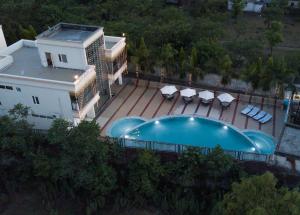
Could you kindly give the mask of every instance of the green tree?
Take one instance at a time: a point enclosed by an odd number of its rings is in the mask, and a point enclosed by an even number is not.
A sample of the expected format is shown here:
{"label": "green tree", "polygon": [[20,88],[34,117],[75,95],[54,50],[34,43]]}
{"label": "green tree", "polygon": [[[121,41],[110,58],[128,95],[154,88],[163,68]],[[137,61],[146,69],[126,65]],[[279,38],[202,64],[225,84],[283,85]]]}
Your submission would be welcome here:
{"label": "green tree", "polygon": [[192,80],[197,81],[197,80],[199,76],[202,77],[201,72],[198,66],[198,55],[196,47],[193,47],[191,51],[190,60],[190,70],[191,68],[190,75]]}
{"label": "green tree", "polygon": [[162,47],[161,56],[162,65],[164,68],[167,74],[170,75],[171,73],[171,69],[174,65],[175,61],[176,50],[174,49],[170,43],[169,43],[167,44],[166,44]]}
{"label": "green tree", "polygon": [[13,119],[18,121],[21,120],[25,120],[28,116],[30,109],[31,108],[23,105],[24,104],[19,103],[15,105],[14,108],[13,108],[9,110],[9,114]]}
{"label": "green tree", "polygon": [[230,55],[224,55],[224,56],[218,59],[218,61],[217,68],[218,68],[221,75],[221,84],[225,85],[223,86],[230,84],[232,77],[232,62],[229,56]]}
{"label": "green tree", "polygon": [[285,9],[287,8],[288,4],[288,0],[271,0],[271,1],[265,9],[264,7],[263,14],[264,19],[265,17],[265,22],[268,28],[269,28],[272,22],[275,21],[281,21],[283,17]]}
{"label": "green tree", "polygon": [[180,80],[181,79],[185,78],[186,75],[184,66],[185,66],[186,55],[184,50],[182,46],[179,52],[178,61],[180,73],[179,71]]}
{"label": "green tree", "polygon": [[139,46],[136,52],[137,60],[138,58],[138,63],[141,67],[142,70],[145,71],[149,70],[149,63],[148,59],[150,55],[150,53],[146,45],[143,37],[141,37]]}
{"label": "green tree", "polygon": [[20,28],[20,36],[23,40],[24,39],[34,40],[37,34],[33,26],[31,25],[29,25],[28,28],[23,28],[22,26],[18,27]]}
{"label": "green tree", "polygon": [[264,69],[262,60],[260,57],[257,61],[257,62],[251,64],[245,69],[243,74],[243,78],[246,82],[250,82],[253,90],[254,91],[259,88],[261,74],[262,74]]}
{"label": "green tree", "polygon": [[244,0],[233,0],[232,3],[232,16],[235,20],[237,23],[238,16],[242,14],[245,4]]}
{"label": "green tree", "polygon": [[164,170],[160,162],[159,158],[149,151],[144,150],[139,152],[137,158],[129,164],[128,175],[128,187],[130,196],[132,196],[135,204],[139,205],[143,205],[149,201],[149,203],[153,202],[159,193],[159,185],[161,178],[164,174]]}
{"label": "green tree", "polygon": [[107,159],[108,148],[106,144],[99,141],[99,127],[94,121],[90,122],[83,121],[76,127],[70,127],[69,123],[61,119],[56,119],[48,134],[48,139],[49,145],[46,145],[34,155],[34,160],[35,174],[42,179],[50,184],[62,187],[67,196],[76,196],[85,207],[87,211],[95,211],[104,206],[106,196],[115,188],[116,180],[116,176],[114,171],[107,163]]}
{"label": "green tree", "polygon": [[266,31],[266,38],[269,44],[270,50],[270,54],[272,57],[273,53],[273,49],[275,45],[276,46],[279,43],[283,41],[282,28],[282,23],[277,21],[272,21],[270,26]]}
{"label": "green tree", "polygon": [[273,73],[272,69],[274,64],[273,57],[269,57],[269,59],[267,60],[265,68],[263,69],[261,74],[260,75],[260,85],[263,90],[266,91],[270,90],[271,87],[274,83]]}
{"label": "green tree", "polygon": [[246,214],[261,214],[265,215],[270,214],[278,215],[283,214],[292,215],[300,213],[300,194],[298,190],[294,190],[290,191],[286,188],[276,188],[277,181],[275,177],[270,173],[266,173],[260,176],[254,176],[249,178],[245,178],[239,183],[233,183],[231,192],[225,194],[224,198],[220,205],[218,205],[219,209],[215,211],[215,214],[225,215]]}

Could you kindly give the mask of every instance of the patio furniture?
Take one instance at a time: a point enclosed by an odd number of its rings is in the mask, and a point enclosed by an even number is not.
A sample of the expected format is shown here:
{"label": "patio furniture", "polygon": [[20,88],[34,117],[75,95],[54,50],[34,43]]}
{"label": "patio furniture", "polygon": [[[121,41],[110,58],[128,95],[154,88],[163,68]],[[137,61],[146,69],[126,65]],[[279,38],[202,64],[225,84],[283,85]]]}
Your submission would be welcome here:
{"label": "patio furniture", "polygon": [[229,107],[231,103],[227,102],[221,102],[221,106],[224,108],[225,108]]}
{"label": "patio furniture", "polygon": [[270,114],[268,114],[266,115],[258,121],[263,124],[268,122],[268,121],[272,119],[272,115]]}
{"label": "patio furniture", "polygon": [[253,105],[249,105],[240,112],[245,115],[246,115],[255,107]]}
{"label": "patio furniture", "polygon": [[220,102],[222,106],[227,107],[229,106],[231,102],[235,99],[231,94],[227,93],[223,93],[221,94],[217,97]]}
{"label": "patio furniture", "polygon": [[255,107],[247,114],[247,116],[252,117],[256,115],[260,110],[259,108]]}
{"label": "patio furniture", "polygon": [[206,90],[204,91],[202,91],[198,93],[198,97],[200,98],[201,102],[205,103],[203,104],[208,104],[212,102],[214,98],[214,93],[210,91]]}
{"label": "patio furniture", "polygon": [[253,119],[258,120],[264,117],[267,113],[264,111],[260,111],[258,114],[253,117]]}
{"label": "patio furniture", "polygon": [[193,97],[182,97],[185,104],[186,103],[187,104],[193,101]]}
{"label": "patio furniture", "polygon": [[164,95],[171,95],[178,91],[176,87],[173,85],[169,85],[165,86],[162,88],[160,90],[163,96]]}
{"label": "patio furniture", "polygon": [[185,89],[180,91],[180,95],[183,97],[191,97],[196,95],[196,90],[195,89],[187,88]]}
{"label": "patio furniture", "polygon": [[167,94],[163,95],[167,100],[172,100],[174,98],[174,94]]}

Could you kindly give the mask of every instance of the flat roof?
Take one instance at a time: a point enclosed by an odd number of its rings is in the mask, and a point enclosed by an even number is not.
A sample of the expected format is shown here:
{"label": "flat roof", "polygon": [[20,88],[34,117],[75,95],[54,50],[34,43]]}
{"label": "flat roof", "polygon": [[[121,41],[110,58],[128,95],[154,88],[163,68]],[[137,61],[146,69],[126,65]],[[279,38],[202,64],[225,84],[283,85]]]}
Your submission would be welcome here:
{"label": "flat roof", "polygon": [[105,47],[106,49],[110,49],[115,45],[118,43],[115,41],[109,41],[105,40]]}
{"label": "flat roof", "polygon": [[43,67],[41,64],[39,55],[37,47],[30,47],[24,46],[11,54],[14,60],[12,64],[8,67],[2,70],[0,70],[0,74],[4,74],[15,75],[25,77],[53,80],[57,81],[74,82],[74,76],[77,75],[79,76],[84,73],[84,70],[69,69],[61,68]]}
{"label": "flat roof", "polygon": [[83,42],[87,39],[97,31],[104,28],[98,26],[80,25],[76,24],[62,23],[58,23],[58,24],[52,27],[40,34],[35,38],[40,39],[45,39],[56,40],[74,42]]}

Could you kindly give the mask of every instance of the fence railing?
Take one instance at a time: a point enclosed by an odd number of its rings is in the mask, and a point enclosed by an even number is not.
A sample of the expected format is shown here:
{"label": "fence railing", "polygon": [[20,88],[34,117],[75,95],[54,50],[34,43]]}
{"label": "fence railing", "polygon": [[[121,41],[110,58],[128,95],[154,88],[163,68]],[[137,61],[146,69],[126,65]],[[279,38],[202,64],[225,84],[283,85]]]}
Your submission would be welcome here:
{"label": "fence railing", "polygon": [[[154,151],[162,152],[175,153],[179,154],[192,147],[190,146],[178,144],[167,143],[151,141],[145,141],[133,139],[119,138],[106,137],[102,137],[104,141],[105,140],[112,144],[117,144],[122,147],[127,148],[142,149],[146,149]],[[273,155],[265,154],[252,153],[248,152],[239,151],[223,150],[224,154],[232,156],[234,159],[244,161],[251,161],[270,162],[272,159]],[[214,148],[204,147],[199,147],[199,150],[201,154],[206,155],[210,153],[214,150]]]}

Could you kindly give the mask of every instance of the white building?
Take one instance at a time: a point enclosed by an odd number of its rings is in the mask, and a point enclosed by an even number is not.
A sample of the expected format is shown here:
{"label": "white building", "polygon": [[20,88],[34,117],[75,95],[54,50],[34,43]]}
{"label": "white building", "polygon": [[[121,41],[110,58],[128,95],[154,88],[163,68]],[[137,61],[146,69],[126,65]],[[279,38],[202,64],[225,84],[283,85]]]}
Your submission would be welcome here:
{"label": "white building", "polygon": [[28,118],[29,122],[34,124],[36,128],[42,129],[46,129],[50,127],[54,118],[63,118],[75,124],[83,120],[93,119],[102,106],[111,96],[111,86],[118,79],[119,84],[122,84],[122,73],[127,70],[126,51],[125,37],[112,37],[104,36],[103,28],[95,26],[89,26],[63,23],[59,23],[36,37],[36,41],[25,40],[21,40],[7,47],[0,27],[0,114],[5,114],[18,103],[30,107],[31,113]]}
{"label": "white building", "polygon": [[[261,13],[265,5],[265,2],[262,0],[246,0],[244,6],[243,10],[244,12],[248,12]],[[228,0],[228,10],[232,10],[233,5],[233,1],[232,0]]]}
{"label": "white building", "polygon": [[[245,0],[244,3],[245,3],[244,6],[243,10],[244,12],[248,12],[261,13],[265,6],[266,8],[270,2],[271,4],[271,0]],[[288,7],[293,8],[298,8],[299,6],[299,0],[289,0],[288,3]],[[233,5],[233,1],[232,0],[228,0],[228,5],[227,3],[228,10],[232,10]]]}

